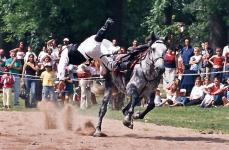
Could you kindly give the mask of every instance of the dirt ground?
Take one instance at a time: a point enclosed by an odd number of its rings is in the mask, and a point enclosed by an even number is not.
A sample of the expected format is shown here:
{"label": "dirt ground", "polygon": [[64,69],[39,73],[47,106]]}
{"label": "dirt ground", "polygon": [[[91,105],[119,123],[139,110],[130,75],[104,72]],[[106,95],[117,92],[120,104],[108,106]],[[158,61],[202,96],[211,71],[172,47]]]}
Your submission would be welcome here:
{"label": "dirt ground", "polygon": [[[103,126],[103,131],[108,137],[94,137],[87,135],[94,130],[93,125],[97,123],[97,118],[79,116],[77,112],[69,106],[62,110],[47,110],[53,106],[48,106],[47,108],[42,108],[40,112],[18,112],[0,111],[0,150],[45,150],[124,150],[143,150],[164,149],[168,150],[172,149],[179,150],[177,149],[188,150],[194,149],[225,150],[229,148],[229,135],[221,134],[202,134],[196,131],[189,129],[162,126],[158,126],[153,124],[138,122],[134,122],[134,129],[131,130],[123,126],[121,121],[116,120],[104,119]],[[87,127],[84,127],[86,121]]]}

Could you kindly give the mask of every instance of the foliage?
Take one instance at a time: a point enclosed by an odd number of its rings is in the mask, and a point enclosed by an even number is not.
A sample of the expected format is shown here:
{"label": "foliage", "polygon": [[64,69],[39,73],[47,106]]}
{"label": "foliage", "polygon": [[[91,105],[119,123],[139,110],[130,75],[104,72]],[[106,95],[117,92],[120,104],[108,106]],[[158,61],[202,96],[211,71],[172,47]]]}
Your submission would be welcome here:
{"label": "foliage", "polygon": [[[185,24],[186,29],[184,35],[192,38],[195,45],[199,45],[200,40],[208,40],[211,34],[210,25],[210,17],[214,14],[218,14],[222,15],[224,19],[224,23],[228,25],[229,16],[228,18],[229,11],[228,7],[229,5],[229,1],[225,0],[205,0],[201,1],[195,0],[153,0],[152,3],[152,7],[149,14],[146,18],[146,21],[142,23],[145,27],[146,25],[149,31],[153,31],[160,36],[164,36],[169,33],[173,34],[175,38],[180,38],[177,23],[180,22],[186,23]],[[165,17],[171,17],[171,21],[170,24],[165,24]],[[173,14],[169,16],[168,13]]]}

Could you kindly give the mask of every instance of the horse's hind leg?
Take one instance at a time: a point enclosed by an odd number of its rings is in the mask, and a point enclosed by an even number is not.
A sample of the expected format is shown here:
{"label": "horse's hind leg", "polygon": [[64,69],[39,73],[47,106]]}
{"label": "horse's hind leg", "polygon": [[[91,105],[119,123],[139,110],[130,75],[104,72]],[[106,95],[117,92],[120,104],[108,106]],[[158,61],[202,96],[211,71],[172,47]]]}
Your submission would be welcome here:
{"label": "horse's hind leg", "polygon": [[99,116],[99,120],[97,125],[96,130],[94,134],[94,136],[102,136],[101,131],[101,127],[103,118],[105,115],[107,111],[107,107],[108,103],[111,98],[112,94],[112,82],[110,74],[109,76],[108,74],[105,78],[105,88],[104,95],[101,106],[100,107]]}
{"label": "horse's hind leg", "polygon": [[134,115],[134,119],[143,119],[147,113],[151,111],[155,106],[154,100],[155,96],[155,93],[151,93],[150,97],[147,99],[148,103],[147,107],[146,108],[143,112],[140,112]]}
{"label": "horse's hind leg", "polygon": [[139,97],[140,99],[138,92],[138,91],[135,85],[130,85],[128,89],[127,90],[127,94],[130,95],[131,95],[130,105],[129,103],[127,106],[127,108],[129,104],[129,107],[127,115],[124,117],[123,124],[128,127],[132,129],[133,129],[133,120],[132,116],[134,112],[134,108],[139,101]]}

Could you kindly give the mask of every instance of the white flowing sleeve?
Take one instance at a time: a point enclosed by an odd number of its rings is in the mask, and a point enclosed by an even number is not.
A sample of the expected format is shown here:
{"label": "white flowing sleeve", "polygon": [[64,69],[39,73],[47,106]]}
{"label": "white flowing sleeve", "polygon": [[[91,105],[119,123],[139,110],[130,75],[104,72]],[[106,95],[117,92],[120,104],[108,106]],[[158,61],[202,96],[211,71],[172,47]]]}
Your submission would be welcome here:
{"label": "white flowing sleeve", "polygon": [[64,80],[65,74],[65,70],[69,63],[68,50],[66,47],[61,54],[60,60],[58,66],[58,71],[57,76],[59,80]]}

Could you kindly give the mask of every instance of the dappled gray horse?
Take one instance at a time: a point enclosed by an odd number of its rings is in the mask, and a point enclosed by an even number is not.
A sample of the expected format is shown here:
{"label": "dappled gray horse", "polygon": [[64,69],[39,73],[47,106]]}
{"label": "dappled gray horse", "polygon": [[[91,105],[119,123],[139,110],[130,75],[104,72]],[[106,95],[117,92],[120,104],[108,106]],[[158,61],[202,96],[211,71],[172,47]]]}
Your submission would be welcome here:
{"label": "dappled gray horse", "polygon": [[[114,84],[120,91],[124,93],[130,97],[129,103],[123,110],[124,117],[123,122],[124,125],[130,128],[133,128],[133,119],[143,119],[145,115],[155,107],[154,100],[156,88],[158,87],[161,78],[165,68],[164,63],[163,57],[166,51],[166,45],[160,40],[156,40],[151,46],[145,53],[145,56],[135,65],[131,74],[128,78],[123,74],[118,74],[118,75],[114,72],[108,73],[105,77],[105,89],[104,98],[103,98],[99,113],[99,119],[94,136],[101,136],[101,127],[103,118],[106,113],[107,109],[107,105],[112,95],[112,84]],[[145,110],[134,115],[134,108],[138,103],[142,99],[140,98],[145,98],[148,104]]]}

